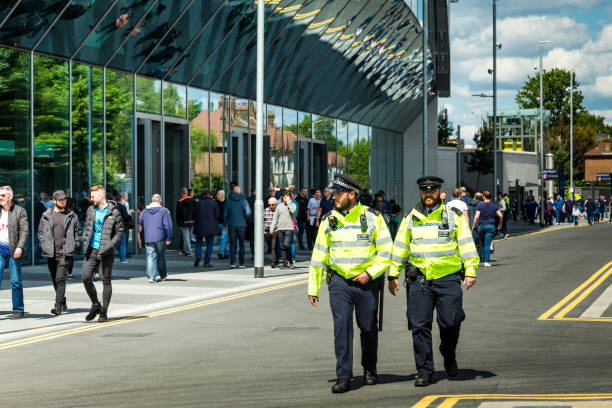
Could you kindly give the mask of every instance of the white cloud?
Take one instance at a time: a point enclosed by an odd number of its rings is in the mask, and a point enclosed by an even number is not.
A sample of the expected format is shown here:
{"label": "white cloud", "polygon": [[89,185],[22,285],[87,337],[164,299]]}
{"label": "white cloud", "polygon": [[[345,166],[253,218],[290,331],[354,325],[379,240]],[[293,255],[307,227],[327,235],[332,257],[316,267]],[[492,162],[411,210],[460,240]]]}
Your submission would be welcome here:
{"label": "white cloud", "polygon": [[612,109],[604,109],[600,110],[594,109],[596,110],[591,110],[590,112],[596,115],[604,117],[606,122],[611,125],[612,125]]}
{"label": "white cloud", "polygon": [[597,77],[594,83],[590,85],[584,87],[586,93],[592,93],[598,96],[608,98],[612,98],[612,74],[607,76],[603,76]]}

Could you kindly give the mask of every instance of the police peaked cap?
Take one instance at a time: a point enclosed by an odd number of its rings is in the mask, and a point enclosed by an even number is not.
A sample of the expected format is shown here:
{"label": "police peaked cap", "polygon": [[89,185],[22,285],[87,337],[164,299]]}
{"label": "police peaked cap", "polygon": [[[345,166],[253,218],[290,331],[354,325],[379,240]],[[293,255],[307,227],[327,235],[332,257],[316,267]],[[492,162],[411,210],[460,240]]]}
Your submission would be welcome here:
{"label": "police peaked cap", "polygon": [[361,188],[358,183],[349,177],[342,174],[337,174],[334,179],[334,180],[330,189],[341,192],[345,191],[349,191],[360,192]]}
{"label": "police peaked cap", "polygon": [[439,177],[433,176],[427,176],[418,178],[417,183],[419,186],[420,190],[426,191],[430,191],[434,190],[439,189],[444,182],[444,180]]}

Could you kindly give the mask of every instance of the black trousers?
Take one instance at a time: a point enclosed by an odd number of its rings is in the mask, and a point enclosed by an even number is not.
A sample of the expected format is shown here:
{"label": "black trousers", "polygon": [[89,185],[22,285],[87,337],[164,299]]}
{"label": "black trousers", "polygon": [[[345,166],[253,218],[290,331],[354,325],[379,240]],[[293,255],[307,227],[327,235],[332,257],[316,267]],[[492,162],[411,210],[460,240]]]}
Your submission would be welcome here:
{"label": "black trousers", "polygon": [[360,330],[361,347],[362,355],[361,363],[364,369],[376,373],[378,338],[377,320],[379,292],[379,280],[371,281],[364,285],[346,279],[334,273],[328,286],[334,327],[334,343],[336,359],[336,377],[347,379],[353,377],[353,310],[355,310],[357,324]]}
{"label": "black trousers", "polygon": [[308,240],[309,246],[308,248],[311,252],[312,250],[317,237],[318,229],[318,228],[315,224],[311,225],[309,223],[308,228]]}
{"label": "black trousers", "polygon": [[459,274],[455,273],[441,278],[429,281],[425,280],[421,281],[422,275],[409,285],[407,304],[407,314],[409,327],[412,331],[414,355],[417,370],[419,374],[434,374],[434,364],[431,333],[434,307],[436,310],[436,316],[441,340],[440,351],[444,358],[455,358],[455,352],[459,336],[461,323],[465,318],[465,314],[462,308],[462,297],[461,280]]}
{"label": "black trousers", "polygon": [[292,230],[278,230],[276,233],[277,238],[280,243],[281,250],[281,254],[284,264],[287,264],[292,261],[291,252],[291,240],[293,232]]}
{"label": "black trousers", "polygon": [[[306,221],[297,221],[298,230],[297,231],[297,236],[300,250],[306,250],[304,249],[308,248],[308,250],[312,250],[312,242],[310,238],[310,235],[308,231],[308,226]],[[307,246],[304,245],[304,236],[306,236]]]}
{"label": "black trousers", "polygon": [[67,272],[70,270],[73,263],[73,257],[66,257],[63,255],[58,255],[47,259],[47,263],[51,278],[56,294],[55,304],[66,304],[65,294],[66,288],[66,282]]}
{"label": "black trousers", "polygon": [[112,278],[112,268],[114,260],[114,252],[107,255],[99,255],[98,250],[89,247],[84,257],[82,276],[85,289],[93,305],[94,304],[99,304],[99,302],[96,289],[92,280],[92,275],[99,270],[97,269],[101,266],[102,271],[103,293],[103,298],[102,311],[106,313],[111,299],[112,293],[111,276]]}

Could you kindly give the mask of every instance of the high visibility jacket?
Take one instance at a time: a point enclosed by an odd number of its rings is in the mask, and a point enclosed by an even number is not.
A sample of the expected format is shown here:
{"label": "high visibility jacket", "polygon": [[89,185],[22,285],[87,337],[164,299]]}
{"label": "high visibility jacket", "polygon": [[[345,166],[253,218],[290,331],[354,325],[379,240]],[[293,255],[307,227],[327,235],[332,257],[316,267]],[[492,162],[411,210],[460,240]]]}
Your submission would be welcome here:
{"label": "high visibility jacket", "polygon": [[[391,265],[391,251],[393,242],[386,224],[381,214],[359,203],[345,216],[335,209],[326,215],[320,224],[312,255],[309,272],[308,296],[318,296],[324,272],[329,267],[346,279],[351,279],[366,271],[374,279],[385,273],[383,272]],[[361,218],[364,214],[367,225],[362,225]]]}
{"label": "high visibility jacket", "polygon": [[420,202],[401,222],[392,250],[392,265],[389,272],[389,276],[398,277],[408,261],[422,272],[428,280],[437,279],[459,271],[464,267],[466,277],[476,277],[476,270],[480,260],[473,239],[471,231],[465,218],[443,204],[427,216],[424,207]]}

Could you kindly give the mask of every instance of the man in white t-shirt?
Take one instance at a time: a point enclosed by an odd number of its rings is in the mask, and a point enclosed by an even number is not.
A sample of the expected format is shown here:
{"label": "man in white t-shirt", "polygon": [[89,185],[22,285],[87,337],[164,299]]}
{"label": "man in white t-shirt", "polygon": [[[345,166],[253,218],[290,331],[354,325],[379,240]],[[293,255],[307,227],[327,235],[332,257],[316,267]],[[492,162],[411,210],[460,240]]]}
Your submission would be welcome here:
{"label": "man in white t-shirt", "polygon": [[468,212],[468,208],[466,203],[462,200],[461,201],[462,192],[461,188],[455,188],[453,191],[453,197],[454,199],[448,202],[447,206],[451,208],[455,208],[461,211],[462,211],[463,214],[467,222],[469,223]]}
{"label": "man in white t-shirt", "polygon": [[[320,189],[317,189],[314,196],[309,199],[307,207],[307,221],[309,238],[308,239],[309,245],[313,245],[316,239],[317,233],[317,227],[315,223],[320,206],[321,200],[321,193]],[[311,246],[308,250],[312,250]]]}

